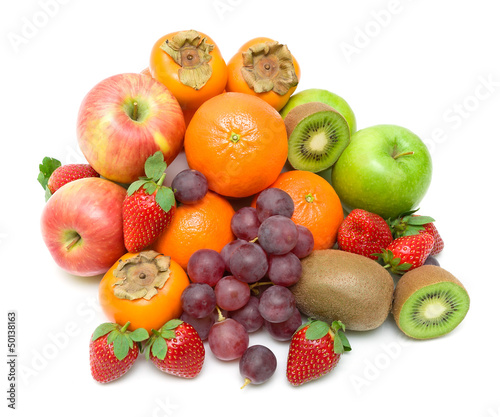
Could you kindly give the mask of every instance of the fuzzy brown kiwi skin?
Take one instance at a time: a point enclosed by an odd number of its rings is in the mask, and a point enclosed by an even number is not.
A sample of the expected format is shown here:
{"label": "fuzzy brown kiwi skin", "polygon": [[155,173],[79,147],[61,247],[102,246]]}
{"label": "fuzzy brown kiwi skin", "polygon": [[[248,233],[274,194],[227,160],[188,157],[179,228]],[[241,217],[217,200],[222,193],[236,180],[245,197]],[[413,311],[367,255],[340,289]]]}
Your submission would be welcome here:
{"label": "fuzzy brown kiwi skin", "polygon": [[363,331],[372,330],[380,326],[387,318],[391,309],[394,287],[394,282],[388,271],[375,261],[363,256],[334,249],[314,250],[309,256],[301,260],[303,272],[299,282],[289,288],[295,296],[297,307],[304,315],[328,322],[336,320],[341,320],[348,330]]}
{"label": "fuzzy brown kiwi skin", "polygon": [[443,282],[449,282],[454,283],[460,286],[465,290],[465,288],[461,282],[452,274],[448,271],[438,266],[432,265],[424,265],[405,273],[400,279],[396,286],[394,293],[394,297],[392,311],[395,321],[399,328],[404,332],[399,325],[399,319],[401,310],[404,304],[415,291],[427,286]]}
{"label": "fuzzy brown kiwi skin", "polygon": [[311,115],[320,111],[332,111],[338,113],[335,109],[328,105],[320,102],[310,102],[298,106],[292,109],[287,115],[284,120],[288,137],[289,138],[291,134],[299,122],[310,115]]}

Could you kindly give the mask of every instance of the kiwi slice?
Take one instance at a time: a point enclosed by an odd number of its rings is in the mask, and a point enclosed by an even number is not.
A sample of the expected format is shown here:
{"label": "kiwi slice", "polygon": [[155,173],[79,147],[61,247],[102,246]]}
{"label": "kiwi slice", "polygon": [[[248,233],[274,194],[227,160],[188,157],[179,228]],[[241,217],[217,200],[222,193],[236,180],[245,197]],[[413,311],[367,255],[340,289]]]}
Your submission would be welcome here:
{"label": "kiwi slice", "polygon": [[295,169],[316,172],[322,171],[330,167],[335,163],[349,143],[350,139],[350,131],[347,121],[341,114],[331,107],[323,103],[317,102],[309,102],[293,108],[284,119],[288,136],[288,160]]}
{"label": "kiwi slice", "polygon": [[425,265],[404,274],[397,284],[395,291],[392,311],[397,325],[406,335],[416,339],[426,339],[435,338],[449,333],[459,325],[467,314],[470,303],[469,295],[460,281],[449,272],[439,266]]}

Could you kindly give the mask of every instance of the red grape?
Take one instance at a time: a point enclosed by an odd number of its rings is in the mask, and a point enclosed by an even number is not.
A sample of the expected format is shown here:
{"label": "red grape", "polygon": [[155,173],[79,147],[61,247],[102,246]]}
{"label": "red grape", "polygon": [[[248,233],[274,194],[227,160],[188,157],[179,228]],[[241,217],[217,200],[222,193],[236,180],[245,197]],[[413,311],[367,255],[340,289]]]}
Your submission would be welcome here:
{"label": "red grape", "polygon": [[211,328],[208,337],[209,346],[215,357],[221,360],[228,361],[236,359],[241,357],[247,348],[249,343],[249,336],[244,327],[234,319],[226,318],[221,321],[216,322]]}
{"label": "red grape", "polygon": [[255,239],[257,235],[260,224],[256,211],[253,207],[241,207],[233,216],[231,220],[231,227],[232,231],[237,238],[242,239],[248,241]]}
{"label": "red grape", "polygon": [[280,215],[291,218],[294,211],[294,204],[293,200],[288,193],[281,189],[272,187],[264,190],[260,193],[256,200],[256,211],[259,221],[262,222],[272,215]]}
{"label": "red grape", "polygon": [[265,320],[274,323],[278,323],[283,322],[289,319],[295,311],[296,305],[295,297],[288,288],[278,285],[273,285],[264,291],[260,297],[259,310],[260,313]]}
{"label": "red grape", "polygon": [[221,255],[216,251],[212,249],[199,249],[193,253],[189,259],[187,266],[187,272],[191,282],[200,283],[205,283],[213,287],[223,277],[225,270],[225,264]]}
{"label": "red grape", "polygon": [[259,299],[252,295],[246,305],[239,309],[234,311],[230,312],[230,317],[234,319],[244,326],[248,333],[254,332],[260,329],[264,323],[264,320],[260,314],[258,308],[259,303]]}
{"label": "red grape", "polygon": [[302,324],[302,317],[300,312],[296,307],[294,312],[290,318],[283,322],[279,323],[273,323],[266,321],[264,322],[264,326],[273,339],[280,341],[286,341],[290,340],[295,332]]}
{"label": "red grape", "polygon": [[188,314],[196,318],[202,318],[208,316],[214,309],[216,305],[216,297],[213,288],[207,284],[199,283],[191,283],[186,287],[182,293],[181,298],[182,309]]}
{"label": "red grape", "polygon": [[269,254],[281,255],[291,251],[295,246],[298,240],[298,232],[297,227],[291,219],[280,215],[276,215],[268,218],[263,222],[259,228],[258,237],[258,241],[262,248]]}
{"label": "red grape", "polygon": [[199,201],[207,194],[208,188],[208,183],[206,177],[201,172],[191,169],[186,169],[177,174],[172,181],[171,186],[176,200],[184,204],[192,204]]}
{"label": "red grape", "polygon": [[236,239],[226,244],[222,249],[220,253],[224,261],[225,265],[226,271],[230,271],[229,265],[229,261],[230,257],[234,251],[236,249],[240,246],[245,243],[248,243],[244,240],[240,239]]}
{"label": "red grape", "polygon": [[298,234],[298,238],[297,242],[295,246],[291,251],[293,253],[300,259],[301,259],[307,256],[313,251],[314,245],[314,237],[311,231],[306,227],[301,225],[297,225]]}
{"label": "red grape", "polygon": [[264,277],[268,269],[268,265],[267,256],[262,247],[255,243],[251,242],[247,242],[234,250],[229,259],[230,272],[239,280],[248,283],[253,283]]}
{"label": "red grape", "polygon": [[233,276],[225,276],[215,285],[215,294],[216,302],[219,307],[228,311],[233,311],[243,307],[250,300],[250,289],[247,283],[245,283],[237,279]]}
{"label": "red grape", "polygon": [[245,382],[241,389],[249,383],[257,385],[269,380],[274,373],[277,367],[277,359],[273,352],[268,348],[262,345],[254,345],[248,348],[247,348],[240,359],[239,368],[241,376],[245,378]]}
{"label": "red grape", "polygon": [[283,255],[270,255],[268,263],[269,263],[268,275],[270,280],[275,284],[288,287],[298,282],[302,273],[302,265],[300,260],[297,256],[290,252]]}

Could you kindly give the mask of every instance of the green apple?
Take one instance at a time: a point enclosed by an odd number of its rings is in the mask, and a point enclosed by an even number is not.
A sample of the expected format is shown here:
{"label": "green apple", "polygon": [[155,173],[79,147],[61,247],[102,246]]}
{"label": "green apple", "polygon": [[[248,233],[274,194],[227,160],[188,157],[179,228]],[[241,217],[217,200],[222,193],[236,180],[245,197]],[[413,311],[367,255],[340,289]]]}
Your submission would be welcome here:
{"label": "green apple", "polygon": [[346,120],[349,126],[352,135],[356,130],[356,121],[354,113],[348,103],[341,97],[327,90],[310,88],[312,89],[304,90],[291,96],[286,105],[281,109],[280,113],[283,118],[284,119],[289,112],[294,108],[302,104],[310,102],[321,102],[332,107],[342,115]]}
{"label": "green apple", "polygon": [[423,198],[427,191],[431,181],[432,171],[432,161],[427,147],[419,137],[406,128],[393,125],[377,125],[360,130],[351,136],[351,141],[334,166],[332,172],[332,184],[347,211],[357,208],[361,208],[386,218],[393,218],[416,207]]}

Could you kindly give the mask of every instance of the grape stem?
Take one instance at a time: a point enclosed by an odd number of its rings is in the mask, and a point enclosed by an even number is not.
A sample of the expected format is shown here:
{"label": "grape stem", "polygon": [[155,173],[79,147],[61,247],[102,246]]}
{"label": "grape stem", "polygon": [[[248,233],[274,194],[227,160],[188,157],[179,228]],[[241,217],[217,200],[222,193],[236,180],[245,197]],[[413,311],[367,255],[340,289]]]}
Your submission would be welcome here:
{"label": "grape stem", "polygon": [[218,322],[221,322],[225,320],[225,318],[223,314],[222,313],[221,309],[216,304],[216,308],[218,313]]}
{"label": "grape stem", "polygon": [[241,387],[240,389],[242,389],[250,383],[251,383],[251,380],[249,378],[245,378],[244,383]]}
{"label": "grape stem", "polygon": [[269,281],[265,281],[261,282],[256,282],[250,285],[249,286],[250,290],[254,293],[256,293],[255,287],[267,285],[275,285],[273,282]]}

